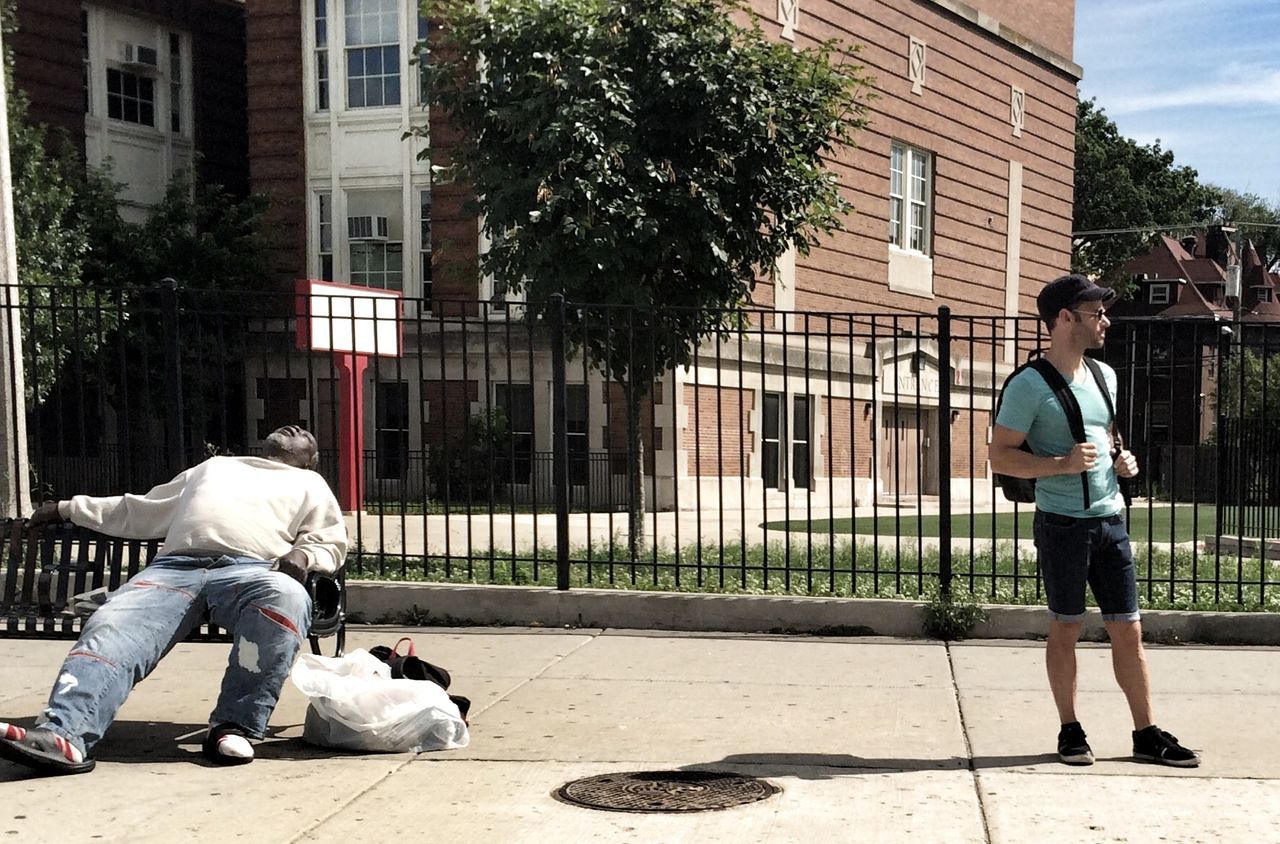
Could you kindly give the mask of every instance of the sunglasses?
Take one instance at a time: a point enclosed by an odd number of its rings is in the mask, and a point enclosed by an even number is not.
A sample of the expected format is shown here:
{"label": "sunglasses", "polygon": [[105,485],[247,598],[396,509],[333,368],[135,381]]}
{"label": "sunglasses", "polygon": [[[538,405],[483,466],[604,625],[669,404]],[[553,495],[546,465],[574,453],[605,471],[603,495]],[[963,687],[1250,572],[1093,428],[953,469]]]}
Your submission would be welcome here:
{"label": "sunglasses", "polygon": [[1105,308],[1100,308],[1097,310],[1088,310],[1070,309],[1075,313],[1091,317],[1099,320],[1108,314]]}

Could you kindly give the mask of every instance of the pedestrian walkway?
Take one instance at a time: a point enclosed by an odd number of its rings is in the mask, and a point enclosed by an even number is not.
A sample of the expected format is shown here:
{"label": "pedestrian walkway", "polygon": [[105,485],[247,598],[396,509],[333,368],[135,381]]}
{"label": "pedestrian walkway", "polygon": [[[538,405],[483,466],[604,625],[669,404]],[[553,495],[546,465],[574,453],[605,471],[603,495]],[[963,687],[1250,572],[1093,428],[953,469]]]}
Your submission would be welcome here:
{"label": "pedestrian walkway", "polygon": [[[1280,649],[1153,646],[1149,653],[1160,723],[1204,754],[1202,768],[1181,771],[1130,762],[1127,711],[1103,647],[1081,646],[1079,712],[1099,761],[1091,768],[1065,768],[1052,753],[1057,726],[1044,678],[1042,644],[994,641],[955,644],[891,638],[830,638],[573,629],[357,627],[348,647],[367,647],[411,634],[420,654],[452,670],[455,691],[472,697],[472,741],[466,749],[417,756],[349,754],[308,747],[299,740],[306,701],[290,684],[273,721],[275,733],[248,768],[209,768],[198,753],[200,740],[228,646],[182,644],[135,693],[100,749],[95,773],[43,780],[0,760],[0,839],[21,842],[202,841],[339,842],[396,840],[506,842],[751,842],[1246,842],[1273,841],[1280,826],[1280,746],[1273,719],[1280,692]],[[598,812],[557,802],[551,792],[567,781],[600,773],[672,769],[730,770],[767,779],[783,790],[764,802],[684,816]],[[3,639],[0,715],[28,724],[41,705],[68,643]]]}

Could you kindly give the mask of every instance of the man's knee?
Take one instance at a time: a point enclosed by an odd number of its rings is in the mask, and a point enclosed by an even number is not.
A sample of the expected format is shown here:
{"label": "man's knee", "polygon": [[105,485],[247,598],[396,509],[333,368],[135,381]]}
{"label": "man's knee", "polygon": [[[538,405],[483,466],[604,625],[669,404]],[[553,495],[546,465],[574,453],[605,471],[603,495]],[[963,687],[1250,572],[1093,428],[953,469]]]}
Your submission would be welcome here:
{"label": "man's knee", "polygon": [[1077,642],[1082,632],[1083,622],[1068,622],[1051,619],[1049,627],[1048,642],[1049,646],[1068,647],[1073,647]]}
{"label": "man's knee", "polygon": [[1133,649],[1142,647],[1142,636],[1141,621],[1108,621],[1104,623],[1113,647]]}

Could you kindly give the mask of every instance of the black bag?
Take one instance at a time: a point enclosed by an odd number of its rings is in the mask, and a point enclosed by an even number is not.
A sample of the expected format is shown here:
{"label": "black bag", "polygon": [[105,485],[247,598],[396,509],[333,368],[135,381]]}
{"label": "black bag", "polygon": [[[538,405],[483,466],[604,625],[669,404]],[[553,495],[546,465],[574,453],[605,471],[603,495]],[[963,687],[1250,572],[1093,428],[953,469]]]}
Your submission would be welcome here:
{"label": "black bag", "polygon": [[[1066,415],[1069,428],[1075,441],[1080,444],[1086,441],[1081,411],[1069,385],[1057,369],[1037,352],[1037,356],[1015,369],[1004,381],[997,401],[996,412],[997,418],[1005,390],[1012,379],[1027,368],[1035,369],[1051,389]],[[994,480],[1008,501],[1015,503],[1035,503],[1036,480],[994,473]],[[1103,382],[1100,368],[1090,358],[1085,358],[1088,367],[1102,387],[1105,399],[1110,409],[1110,397]],[[1082,493],[1086,510],[1090,504],[1087,473],[1081,473]],[[1031,453],[1030,445],[1024,440],[1019,449]]]}

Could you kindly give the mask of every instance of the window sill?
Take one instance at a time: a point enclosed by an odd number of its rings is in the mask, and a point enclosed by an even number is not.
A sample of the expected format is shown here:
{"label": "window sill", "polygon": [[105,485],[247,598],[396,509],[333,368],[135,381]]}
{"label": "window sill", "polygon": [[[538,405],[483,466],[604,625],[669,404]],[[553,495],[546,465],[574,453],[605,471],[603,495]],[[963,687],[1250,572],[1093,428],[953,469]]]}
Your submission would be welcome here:
{"label": "window sill", "polygon": [[888,274],[888,286],[891,291],[930,299],[934,298],[932,283],[933,263],[931,256],[912,250],[905,250],[890,244],[889,249]]}

